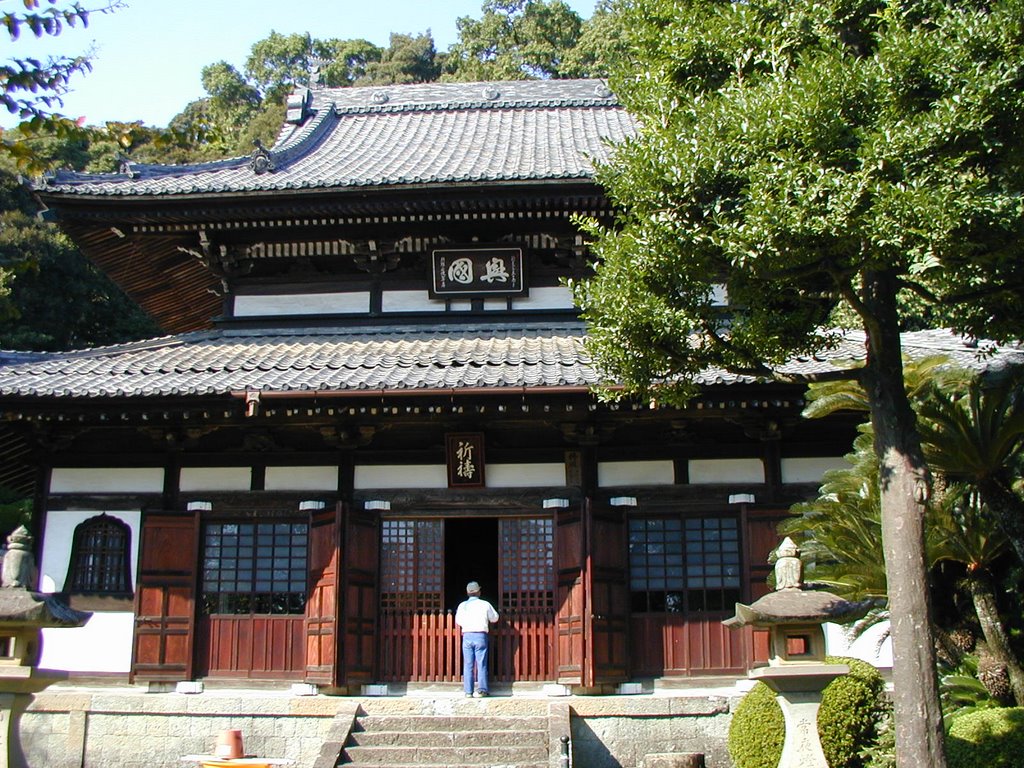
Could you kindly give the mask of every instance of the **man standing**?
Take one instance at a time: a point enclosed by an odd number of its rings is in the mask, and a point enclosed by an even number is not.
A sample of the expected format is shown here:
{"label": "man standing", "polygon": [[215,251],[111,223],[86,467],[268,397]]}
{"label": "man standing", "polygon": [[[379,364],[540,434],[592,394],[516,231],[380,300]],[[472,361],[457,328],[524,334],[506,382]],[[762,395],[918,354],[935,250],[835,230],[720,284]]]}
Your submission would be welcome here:
{"label": "man standing", "polygon": [[[470,581],[466,588],[468,598],[457,607],[455,620],[462,632],[463,672],[465,696],[470,697],[485,697],[489,695],[488,679],[489,626],[500,618],[493,606],[488,602],[480,598],[480,585],[475,581]],[[476,689],[474,692],[474,680],[476,680]]]}

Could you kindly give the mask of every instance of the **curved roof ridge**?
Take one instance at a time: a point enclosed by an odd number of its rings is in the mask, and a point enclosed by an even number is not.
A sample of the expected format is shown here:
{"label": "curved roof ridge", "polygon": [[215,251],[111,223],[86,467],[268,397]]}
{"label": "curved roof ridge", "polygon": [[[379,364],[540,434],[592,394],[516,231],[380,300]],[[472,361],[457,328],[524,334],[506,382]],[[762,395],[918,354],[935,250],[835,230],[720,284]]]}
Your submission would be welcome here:
{"label": "curved roof ridge", "polygon": [[321,88],[313,92],[314,108],[328,104],[339,114],[353,114],[450,109],[474,109],[533,108],[579,106],[621,106],[605,82],[597,79],[550,80],[524,80],[420,83],[414,84]]}

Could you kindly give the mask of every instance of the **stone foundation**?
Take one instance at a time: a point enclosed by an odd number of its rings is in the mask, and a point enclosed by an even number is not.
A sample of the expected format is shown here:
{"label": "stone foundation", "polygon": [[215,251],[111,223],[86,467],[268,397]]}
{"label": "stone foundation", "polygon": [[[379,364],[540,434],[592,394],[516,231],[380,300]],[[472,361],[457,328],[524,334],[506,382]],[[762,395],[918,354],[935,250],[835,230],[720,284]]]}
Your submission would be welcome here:
{"label": "stone foundation", "polygon": [[[427,705],[426,699],[438,699],[430,706],[462,705],[461,693],[376,698],[317,696],[295,696],[288,692],[208,690],[201,694],[149,693],[138,687],[83,690],[70,686],[20,698],[12,712],[12,768],[183,768],[182,755],[212,753],[219,731],[230,728],[242,730],[246,754],[293,759],[295,768],[332,768],[359,707],[376,711],[403,710]],[[667,754],[702,753],[707,768],[732,768],[725,748],[732,701],[729,696],[662,694],[539,698],[564,704],[571,721],[573,765],[582,768],[646,768],[645,757],[653,765],[664,765]],[[486,706],[501,709],[516,708],[527,695],[496,696],[486,701]]]}

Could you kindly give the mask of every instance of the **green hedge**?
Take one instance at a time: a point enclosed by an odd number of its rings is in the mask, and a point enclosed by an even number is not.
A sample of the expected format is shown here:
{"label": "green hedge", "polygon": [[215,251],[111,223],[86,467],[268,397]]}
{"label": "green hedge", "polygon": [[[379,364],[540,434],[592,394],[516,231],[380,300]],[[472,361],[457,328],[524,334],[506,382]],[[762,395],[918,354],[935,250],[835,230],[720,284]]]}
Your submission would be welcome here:
{"label": "green hedge", "polygon": [[[850,665],[850,673],[835,680],[826,687],[818,717],[818,724],[823,750],[831,768],[862,768],[865,759],[858,754],[873,742],[884,681],[873,666],[861,660],[829,656],[827,663]],[[728,747],[736,768],[776,768],[781,756],[785,728],[783,714],[771,690],[759,682],[743,699],[734,714],[730,725]]]}
{"label": "green hedge", "polygon": [[982,709],[953,718],[946,742],[948,768],[1013,768],[1021,765],[1024,758],[1024,707]]}

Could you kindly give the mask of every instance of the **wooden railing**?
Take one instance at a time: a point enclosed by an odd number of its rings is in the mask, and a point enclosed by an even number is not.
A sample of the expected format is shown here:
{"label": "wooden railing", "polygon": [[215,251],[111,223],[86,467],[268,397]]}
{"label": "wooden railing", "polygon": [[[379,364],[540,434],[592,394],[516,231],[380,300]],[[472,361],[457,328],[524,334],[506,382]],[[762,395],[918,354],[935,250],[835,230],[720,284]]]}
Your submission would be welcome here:
{"label": "wooden railing", "polygon": [[[380,661],[381,679],[385,681],[446,682],[460,681],[462,672],[461,634],[454,622],[453,612],[386,611],[380,617]],[[491,679],[499,682],[553,680],[555,672],[555,628],[553,612],[505,613],[491,631],[490,672]]]}

